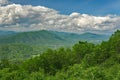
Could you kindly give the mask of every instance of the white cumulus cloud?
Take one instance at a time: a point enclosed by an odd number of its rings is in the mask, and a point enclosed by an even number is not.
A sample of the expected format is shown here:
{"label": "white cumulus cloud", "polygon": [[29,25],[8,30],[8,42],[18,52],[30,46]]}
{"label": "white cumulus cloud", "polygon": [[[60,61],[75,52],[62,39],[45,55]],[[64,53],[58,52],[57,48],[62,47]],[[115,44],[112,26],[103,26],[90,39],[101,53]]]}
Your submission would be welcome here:
{"label": "white cumulus cloud", "polygon": [[[88,32],[105,33],[111,33],[116,30],[119,29],[120,29],[120,23],[119,25],[120,20],[120,16],[114,16],[110,15],[104,16],[95,16],[86,14],[82,14],[75,12],[71,13],[70,15],[66,15],[60,14],[56,10],[48,8],[41,6],[24,5],[14,4],[8,4],[10,5],[2,6],[0,8],[0,30],[4,30],[21,31],[27,31],[40,30],[44,29],[48,30],[52,30],[68,32],[73,32],[77,33]],[[3,3],[1,0],[0,3]],[[6,2],[7,1],[3,2],[6,3]]]}

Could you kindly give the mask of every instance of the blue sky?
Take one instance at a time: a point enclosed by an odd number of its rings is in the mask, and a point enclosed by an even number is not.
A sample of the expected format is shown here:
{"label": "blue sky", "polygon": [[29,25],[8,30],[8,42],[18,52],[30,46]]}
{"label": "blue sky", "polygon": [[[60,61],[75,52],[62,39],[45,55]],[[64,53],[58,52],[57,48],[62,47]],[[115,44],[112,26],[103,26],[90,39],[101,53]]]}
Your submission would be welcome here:
{"label": "blue sky", "polygon": [[120,0],[11,0],[12,2],[26,5],[26,4],[33,5],[37,6],[38,5],[44,6],[50,8],[52,8],[58,11],[63,14],[69,14],[73,12],[78,12],[82,14],[85,13],[85,14],[96,15],[100,15],[98,16],[102,15],[113,14],[120,15]]}

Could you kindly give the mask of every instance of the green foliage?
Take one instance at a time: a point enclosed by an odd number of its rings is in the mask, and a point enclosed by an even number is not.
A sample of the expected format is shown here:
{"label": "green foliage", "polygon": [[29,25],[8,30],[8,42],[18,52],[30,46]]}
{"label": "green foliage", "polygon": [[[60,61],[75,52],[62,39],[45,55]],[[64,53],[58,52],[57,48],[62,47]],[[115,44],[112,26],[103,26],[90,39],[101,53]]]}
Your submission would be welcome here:
{"label": "green foliage", "polygon": [[0,45],[0,59],[5,59],[5,58],[13,60],[17,61],[15,60],[22,60],[27,59],[33,56],[36,56],[40,54],[44,51],[50,47],[42,46],[33,46],[25,44],[20,44],[14,43],[16,44],[4,44]]}
{"label": "green foliage", "polygon": [[32,56],[33,52],[33,48],[31,46],[23,44],[8,44],[4,45],[0,45],[0,59],[9,58],[7,59],[12,59],[25,58],[29,58],[31,54]]}
{"label": "green foliage", "polygon": [[[0,62],[0,80],[120,80],[120,31],[118,30],[119,31],[115,32],[108,41],[105,41],[100,44],[96,45],[95,45],[91,43],[78,41],[80,42],[76,44],[70,49],[71,48],[66,49],[64,48],[60,48],[55,50],[49,49],[43,53],[38,55],[39,56],[32,57],[29,59],[22,61],[13,61],[11,60],[12,56],[10,59],[6,59],[6,57],[3,58]],[[4,45],[0,48],[2,52],[2,54],[6,53],[10,55],[10,54],[12,50],[10,49],[14,49],[16,50],[12,52],[14,53],[15,52],[19,54],[23,54],[28,53],[33,54],[34,52],[40,52],[36,50],[34,51],[33,47],[27,45],[14,44],[14,46],[8,45]]]}

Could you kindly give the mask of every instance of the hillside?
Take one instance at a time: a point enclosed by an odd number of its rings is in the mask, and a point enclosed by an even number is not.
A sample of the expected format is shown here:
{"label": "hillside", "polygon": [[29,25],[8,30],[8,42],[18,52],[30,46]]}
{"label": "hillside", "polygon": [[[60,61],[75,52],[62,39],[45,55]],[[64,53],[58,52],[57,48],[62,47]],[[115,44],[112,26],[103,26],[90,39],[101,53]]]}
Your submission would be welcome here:
{"label": "hillside", "polygon": [[90,42],[99,43],[103,40],[107,40],[108,36],[104,35],[102,35],[90,33],[79,34],[71,33],[62,32],[52,31],[41,30],[41,31],[24,32],[19,32],[21,33],[8,31],[1,31],[0,33],[2,33],[0,37],[0,59],[6,58],[14,60],[15,59],[19,59],[24,60],[22,59],[27,59],[35,55],[35,56],[40,54],[45,51],[49,48],[56,49],[62,47],[69,48],[74,44],[79,41],[84,40],[82,41],[86,40]]}
{"label": "hillside", "polygon": [[[91,43],[80,41],[71,48],[65,49],[67,48],[61,48],[54,50],[50,49],[46,51],[42,54],[27,60],[23,61],[16,61],[18,60],[12,61],[10,60],[5,58],[1,60],[0,65],[0,79],[3,80],[81,80],[120,80],[120,31],[118,30],[112,35],[108,41],[103,41],[101,44],[95,45],[92,43]],[[31,52],[31,49],[24,48],[26,49],[26,50]],[[5,50],[8,51],[9,53],[9,50]],[[25,53],[24,51],[23,55]]]}
{"label": "hillside", "polygon": [[71,45],[75,43],[75,42],[80,40],[93,42],[98,43],[104,40],[106,40],[110,37],[106,35],[102,35],[90,33],[79,34],[71,33],[60,32],[52,31],[40,30],[42,31],[23,32],[17,33],[12,35],[4,36],[0,37],[0,44],[13,43],[22,43],[36,45],[43,45],[43,44],[48,46],[51,45],[55,46],[58,45],[58,46],[61,45],[65,46],[66,45]]}
{"label": "hillside", "polygon": [[9,43],[19,43],[34,44],[42,44],[47,43],[45,44],[50,43],[54,43],[52,42],[57,43],[58,41],[58,43],[63,40],[58,36],[48,31],[43,30],[43,31],[30,32],[26,32],[16,33],[18,34],[11,36],[7,36],[6,38],[6,36],[0,40],[0,43],[4,43],[2,44]]}

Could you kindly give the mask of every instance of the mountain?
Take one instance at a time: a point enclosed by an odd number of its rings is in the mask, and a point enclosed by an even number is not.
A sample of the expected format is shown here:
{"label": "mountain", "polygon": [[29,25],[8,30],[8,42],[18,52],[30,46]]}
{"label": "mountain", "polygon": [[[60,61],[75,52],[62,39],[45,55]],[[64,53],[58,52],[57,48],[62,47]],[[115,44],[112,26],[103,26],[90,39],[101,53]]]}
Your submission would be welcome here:
{"label": "mountain", "polygon": [[73,42],[80,41],[86,41],[94,43],[99,43],[103,41],[105,41],[109,39],[110,35],[100,34],[91,33],[89,32],[81,34],[72,33],[60,32],[55,32],[55,31],[53,32],[63,38],[70,40]]}
{"label": "mountain", "polygon": [[1,55],[0,59],[3,59],[7,57],[9,59],[24,59],[29,58],[35,55],[35,56],[45,51],[49,48],[55,49],[61,47],[72,47],[72,45],[73,45],[79,41],[86,41],[95,43],[99,43],[104,40],[106,40],[110,37],[106,35],[103,35],[91,33],[78,34],[72,33],[62,32],[52,31],[42,30],[40,31],[23,32],[15,32],[0,31],[1,34],[0,39],[0,55]]}
{"label": "mountain", "polygon": [[[106,35],[103,35],[91,33],[77,34],[73,33],[61,32],[54,31],[40,30],[42,31],[37,31],[25,32],[21,32],[17,33],[13,32],[6,32],[8,33],[0,32],[3,34],[0,34],[1,35],[8,35],[3,37],[0,37],[0,44],[13,43],[23,43],[33,45],[39,45],[54,46],[58,46],[67,45],[71,45],[75,43],[77,41],[81,41],[79,40],[93,42],[98,43],[104,40],[106,40],[110,37]],[[12,35],[9,35],[10,34]]]}
{"label": "mountain", "polygon": [[80,39],[83,40],[91,41],[95,41],[98,42],[96,41],[100,42],[106,40],[108,40],[110,36],[111,35],[107,35],[99,34],[91,33],[87,32],[89,33],[84,33],[80,35]]}
{"label": "mountain", "polygon": [[1,38],[0,41],[1,44],[12,43],[18,43],[33,44],[38,44],[42,45],[45,44],[43,45],[48,44],[53,44],[54,43],[55,44],[60,43],[64,41],[66,41],[52,32],[43,30],[40,31],[36,31],[28,32],[21,32],[11,36],[6,36]]}
{"label": "mountain", "polygon": [[[32,47],[27,45],[16,44],[12,45],[10,44],[1,46],[0,49],[0,59],[1,57],[0,64],[0,80],[49,80],[81,80],[120,80],[120,31],[118,30],[112,35],[108,41],[103,41],[99,46],[91,43],[81,41],[77,43],[71,48],[66,48],[68,49],[63,48],[55,49],[56,50],[50,49],[49,49],[43,53],[37,53],[39,54],[35,56],[36,50],[33,49],[37,49]],[[94,34],[91,36],[95,36]],[[26,59],[27,57],[27,61]]]}

